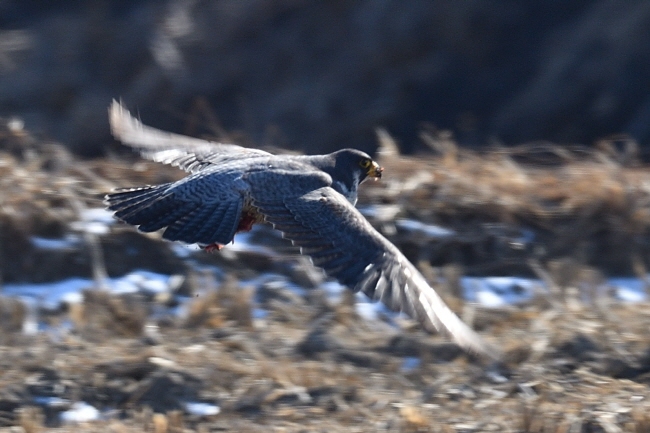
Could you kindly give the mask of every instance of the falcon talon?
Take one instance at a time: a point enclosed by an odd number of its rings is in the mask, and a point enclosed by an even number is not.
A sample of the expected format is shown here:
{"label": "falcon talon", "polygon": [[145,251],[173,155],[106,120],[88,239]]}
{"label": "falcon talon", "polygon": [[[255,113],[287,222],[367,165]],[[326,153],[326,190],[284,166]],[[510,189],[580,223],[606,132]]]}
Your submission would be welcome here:
{"label": "falcon talon", "polygon": [[203,247],[204,250],[209,253],[212,253],[216,251],[219,251],[224,248],[224,245],[223,245],[216,243],[212,243],[214,244],[205,245],[207,246]]}
{"label": "falcon talon", "polygon": [[368,222],[355,207],[359,185],[369,178],[379,180],[384,170],[364,152],[353,149],[345,149],[326,155],[274,155],[265,151],[228,144],[216,143],[166,132],[143,125],[115,100],[109,110],[111,130],[116,139],[139,151],[144,158],[178,167],[190,173],[184,179],[160,185],[116,191],[106,196],[105,203],[117,219],[138,227],[143,233],[164,229],[163,239],[203,245],[207,252],[217,251],[234,240],[235,233],[250,231],[254,224],[266,222],[278,230],[329,275],[356,292],[361,291],[374,300],[380,300],[393,311],[402,311],[419,322],[428,331],[445,330],[461,348],[498,359],[499,354],[453,313],[413,264]]}

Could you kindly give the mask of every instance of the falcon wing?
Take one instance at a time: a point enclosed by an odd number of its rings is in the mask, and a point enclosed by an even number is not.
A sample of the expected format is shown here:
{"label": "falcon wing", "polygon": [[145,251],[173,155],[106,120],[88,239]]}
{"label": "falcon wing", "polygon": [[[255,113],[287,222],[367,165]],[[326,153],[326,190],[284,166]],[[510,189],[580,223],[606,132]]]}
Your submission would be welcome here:
{"label": "falcon wing", "polygon": [[460,346],[470,351],[498,358],[498,352],[485,343],[482,338],[459,319],[449,308],[419,272],[395,246],[374,229],[358,210],[341,195],[329,187],[321,187],[299,196],[266,199],[253,197],[254,204],[271,224],[301,248],[301,252],[310,256],[315,264],[325,270],[328,274],[355,291],[361,291],[374,300],[380,300],[392,310],[404,312],[419,322],[428,330],[447,331]]}
{"label": "falcon wing", "polygon": [[144,125],[136,119],[118,102],[114,100],[109,110],[109,119],[112,133],[116,139],[129,146],[139,150],[142,156],[151,160],[178,167],[190,173],[195,173],[209,166],[236,159],[259,156],[270,156],[269,152],[246,148],[237,145],[217,143],[163,131]]}

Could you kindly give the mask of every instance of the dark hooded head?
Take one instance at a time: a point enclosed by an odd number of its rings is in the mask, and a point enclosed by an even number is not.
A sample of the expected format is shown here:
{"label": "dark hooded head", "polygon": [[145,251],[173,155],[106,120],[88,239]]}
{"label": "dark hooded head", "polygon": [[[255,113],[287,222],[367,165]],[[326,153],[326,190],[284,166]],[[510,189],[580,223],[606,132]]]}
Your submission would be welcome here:
{"label": "dark hooded head", "polygon": [[360,183],[370,177],[377,179],[381,178],[383,170],[369,155],[364,152],[353,149],[345,149],[326,155],[320,155],[307,157],[311,164],[329,174],[332,178],[332,188],[345,196],[351,203],[355,204],[357,200],[357,189]]}
{"label": "dark hooded head", "polygon": [[330,154],[335,160],[333,170],[335,175],[334,177],[343,182],[348,186],[352,186],[357,178],[359,184],[369,177],[376,179],[381,178],[383,170],[369,155],[364,152],[354,149],[344,149]]}

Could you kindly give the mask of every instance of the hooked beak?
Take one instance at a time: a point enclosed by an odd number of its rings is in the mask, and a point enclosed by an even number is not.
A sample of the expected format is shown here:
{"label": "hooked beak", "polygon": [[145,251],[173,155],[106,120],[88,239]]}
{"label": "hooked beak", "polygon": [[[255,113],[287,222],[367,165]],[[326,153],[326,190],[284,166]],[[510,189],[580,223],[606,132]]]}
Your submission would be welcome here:
{"label": "hooked beak", "polygon": [[373,161],[371,166],[369,167],[367,172],[367,176],[370,177],[374,178],[375,181],[381,178],[384,168],[378,165],[377,163]]}

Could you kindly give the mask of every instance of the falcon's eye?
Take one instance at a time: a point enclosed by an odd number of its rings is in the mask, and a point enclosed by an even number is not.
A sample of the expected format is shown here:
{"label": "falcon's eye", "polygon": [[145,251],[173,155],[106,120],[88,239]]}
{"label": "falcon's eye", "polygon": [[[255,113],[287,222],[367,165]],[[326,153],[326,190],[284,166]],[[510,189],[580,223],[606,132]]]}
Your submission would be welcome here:
{"label": "falcon's eye", "polygon": [[370,159],[364,158],[359,163],[359,164],[362,168],[366,168],[370,167],[371,163],[372,163]]}

